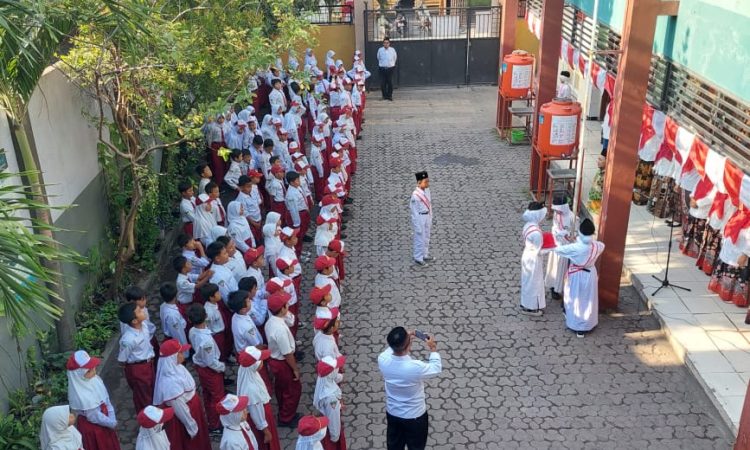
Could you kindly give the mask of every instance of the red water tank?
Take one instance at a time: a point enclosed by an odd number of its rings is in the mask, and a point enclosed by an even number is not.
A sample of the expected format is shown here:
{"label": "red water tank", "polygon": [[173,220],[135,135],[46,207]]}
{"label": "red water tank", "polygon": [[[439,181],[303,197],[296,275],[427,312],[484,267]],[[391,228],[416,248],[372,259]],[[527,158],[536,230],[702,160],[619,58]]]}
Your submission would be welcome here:
{"label": "red water tank", "polygon": [[541,106],[539,114],[537,139],[536,144],[540,152],[545,155],[558,157],[563,156],[570,156],[578,146],[578,133],[582,108],[580,104],[569,99],[557,98]]}
{"label": "red water tank", "polygon": [[516,50],[503,58],[502,69],[502,74],[500,86],[500,91],[503,96],[507,98],[524,98],[528,96],[532,84],[533,74],[534,56],[522,50]]}

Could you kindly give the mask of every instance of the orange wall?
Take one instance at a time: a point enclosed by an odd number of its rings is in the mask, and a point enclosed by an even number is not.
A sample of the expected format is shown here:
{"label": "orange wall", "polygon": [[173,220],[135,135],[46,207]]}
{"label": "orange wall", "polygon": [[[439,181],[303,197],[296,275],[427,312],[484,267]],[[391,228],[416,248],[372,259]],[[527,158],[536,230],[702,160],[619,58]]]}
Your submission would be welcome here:
{"label": "orange wall", "polygon": [[[335,25],[318,25],[316,34],[317,44],[312,48],[317,60],[318,66],[321,70],[325,70],[325,55],[328,50],[332,50],[336,52],[334,59],[342,59],[347,70],[351,68],[355,49],[355,27],[351,24],[337,24]],[[304,62],[304,53],[306,46],[298,49],[297,56],[301,65],[300,70]]]}
{"label": "orange wall", "polygon": [[516,25],[516,37],[515,35],[516,42],[515,49],[519,49],[533,54],[537,60],[539,56],[538,52],[539,48],[539,41],[533,33],[528,28],[526,21],[523,19],[518,19]]}

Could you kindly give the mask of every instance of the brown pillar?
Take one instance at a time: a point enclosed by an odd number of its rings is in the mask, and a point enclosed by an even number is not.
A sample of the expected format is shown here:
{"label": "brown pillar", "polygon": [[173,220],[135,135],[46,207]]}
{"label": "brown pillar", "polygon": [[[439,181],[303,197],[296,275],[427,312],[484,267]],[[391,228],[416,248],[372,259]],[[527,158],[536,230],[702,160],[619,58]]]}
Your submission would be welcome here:
{"label": "brown pillar", "polygon": [[606,164],[599,239],[607,245],[600,262],[599,298],[600,309],[616,308],[618,304],[619,290],[635,173],[639,160],[637,153],[642,119],[642,112],[646,97],[656,20],[658,15],[675,11],[680,2],[653,0],[629,0],[627,4],[621,44],[622,53],[616,79],[611,132]]}
{"label": "brown pillar", "polygon": [[[536,141],[537,129],[537,120],[541,105],[550,102],[556,95],[558,64],[560,56],[560,39],[562,35],[562,24],[564,0],[545,0],[542,13],[542,21],[539,51],[539,58],[536,64],[537,68],[535,82],[536,96],[532,143]],[[532,150],[531,154],[530,177],[530,188],[533,192],[537,186],[537,179],[539,171],[546,173],[546,167],[541,167],[541,161],[536,152]],[[543,185],[547,186],[545,181]]]}
{"label": "brown pillar", "polygon": [[515,41],[516,27],[518,8],[518,0],[505,0],[502,4],[501,37],[500,48],[500,61],[502,65],[502,58],[506,55],[510,54],[515,48]]}

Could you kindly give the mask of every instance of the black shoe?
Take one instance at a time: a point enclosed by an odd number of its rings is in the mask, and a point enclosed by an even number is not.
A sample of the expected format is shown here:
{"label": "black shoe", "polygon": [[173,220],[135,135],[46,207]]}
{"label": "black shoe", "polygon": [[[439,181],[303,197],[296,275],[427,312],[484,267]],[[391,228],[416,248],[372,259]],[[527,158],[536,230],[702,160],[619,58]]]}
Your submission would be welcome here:
{"label": "black shoe", "polygon": [[295,358],[298,362],[302,362],[304,360],[305,354],[303,351],[296,351],[295,354]]}
{"label": "black shoe", "polygon": [[557,300],[561,300],[562,298],[562,296],[558,293],[552,289],[550,289],[551,294],[550,294],[552,299]]}
{"label": "black shoe", "polygon": [[344,224],[342,224],[341,228],[342,232],[344,230],[346,230],[347,226]]}
{"label": "black shoe", "polygon": [[228,379],[229,378],[224,378],[223,382],[224,386],[231,386],[233,384],[232,380]]}
{"label": "black shoe", "polygon": [[313,242],[314,239],[312,237],[305,235],[303,238],[303,242]]}
{"label": "black shoe", "polygon": [[345,204],[352,204],[354,201],[354,199],[350,197],[345,199]]}
{"label": "black shoe", "polygon": [[215,438],[216,437],[221,437],[223,433],[223,428],[216,428],[218,429],[209,430],[209,437]]}
{"label": "black shoe", "polygon": [[356,140],[361,140],[362,138],[361,134],[360,136],[359,134],[356,138]]}
{"label": "black shoe", "polygon": [[347,235],[342,233],[341,235],[340,233],[340,239],[346,239],[347,237]]}
{"label": "black shoe", "polygon": [[283,422],[285,421],[278,420],[278,425],[282,427],[295,428],[297,427],[300,417],[301,419],[301,414],[297,413],[296,413],[292,420],[288,422]]}

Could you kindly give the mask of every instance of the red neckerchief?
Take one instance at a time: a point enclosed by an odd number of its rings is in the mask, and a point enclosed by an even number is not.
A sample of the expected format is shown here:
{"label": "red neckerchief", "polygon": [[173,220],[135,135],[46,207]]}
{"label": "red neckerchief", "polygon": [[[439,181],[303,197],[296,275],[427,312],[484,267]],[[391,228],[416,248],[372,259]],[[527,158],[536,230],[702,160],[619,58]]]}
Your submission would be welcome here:
{"label": "red neckerchief", "polygon": [[430,213],[431,213],[431,204],[430,202],[419,188],[418,188],[414,190],[414,194],[427,208]]}

